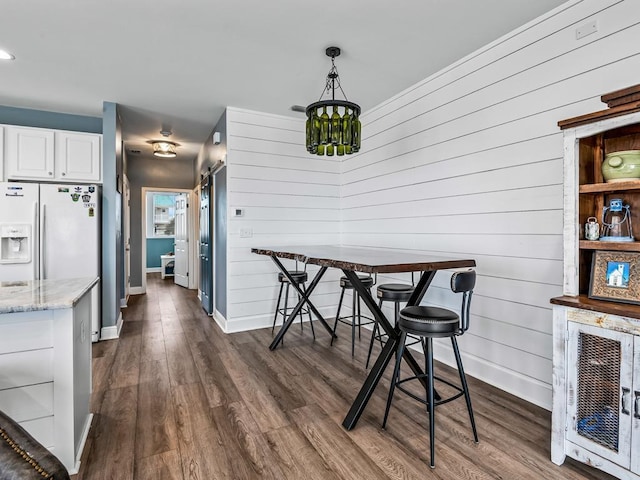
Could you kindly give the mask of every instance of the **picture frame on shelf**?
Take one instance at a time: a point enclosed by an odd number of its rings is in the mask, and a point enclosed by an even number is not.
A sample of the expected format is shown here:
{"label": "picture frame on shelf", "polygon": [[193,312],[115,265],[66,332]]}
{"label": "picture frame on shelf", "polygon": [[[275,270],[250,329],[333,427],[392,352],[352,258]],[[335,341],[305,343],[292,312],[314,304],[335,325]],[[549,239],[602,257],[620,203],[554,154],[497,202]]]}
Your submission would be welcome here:
{"label": "picture frame on shelf", "polygon": [[635,304],[640,304],[640,252],[612,251],[606,251],[596,250],[593,255],[588,298]]}

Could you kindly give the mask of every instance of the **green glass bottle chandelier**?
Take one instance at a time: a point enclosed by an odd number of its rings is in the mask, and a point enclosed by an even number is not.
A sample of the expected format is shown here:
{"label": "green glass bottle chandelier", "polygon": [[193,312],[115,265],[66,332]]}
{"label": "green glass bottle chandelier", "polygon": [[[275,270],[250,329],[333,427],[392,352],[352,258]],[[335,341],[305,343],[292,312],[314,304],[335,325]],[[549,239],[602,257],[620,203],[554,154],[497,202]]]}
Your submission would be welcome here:
{"label": "green glass bottle chandelier", "polygon": [[[359,118],[361,110],[359,105],[348,101],[340,84],[339,74],[335,65],[335,57],[339,56],[341,52],[339,47],[328,47],[325,54],[331,58],[332,66],[327,76],[326,83],[319,101],[311,104],[306,108],[307,119],[306,124],[306,146],[308,153],[328,156],[350,154],[359,151],[361,142],[361,124]],[[335,99],[336,88],[340,90],[344,100]],[[322,100],[323,96],[330,94],[331,99]]]}

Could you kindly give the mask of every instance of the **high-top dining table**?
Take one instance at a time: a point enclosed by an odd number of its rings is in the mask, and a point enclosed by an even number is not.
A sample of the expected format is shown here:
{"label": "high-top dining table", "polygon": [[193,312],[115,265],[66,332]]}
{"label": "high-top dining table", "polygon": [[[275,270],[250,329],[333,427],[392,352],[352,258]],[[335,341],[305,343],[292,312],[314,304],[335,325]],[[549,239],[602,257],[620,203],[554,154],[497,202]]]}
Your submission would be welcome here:
{"label": "high-top dining table", "polygon": [[[290,246],[263,248],[252,248],[253,253],[269,256],[300,296],[300,300],[293,309],[274,338],[269,348],[273,350],[278,346],[293,321],[305,304],[311,310],[331,336],[336,335],[309,298],[328,268],[336,268],[341,269],[388,337],[386,342],[361,388],[342,424],[348,430],[354,428],[358,421],[396,349],[400,336],[398,329],[387,319],[367,288],[363,284],[356,272],[377,274],[381,273],[422,272],[407,305],[419,305],[438,270],[471,267],[476,267],[475,259],[455,259],[393,250],[319,245]],[[280,259],[290,259],[309,265],[316,265],[320,268],[305,291],[296,283]],[[408,349],[404,349],[403,358],[415,374],[423,374],[422,370]]]}

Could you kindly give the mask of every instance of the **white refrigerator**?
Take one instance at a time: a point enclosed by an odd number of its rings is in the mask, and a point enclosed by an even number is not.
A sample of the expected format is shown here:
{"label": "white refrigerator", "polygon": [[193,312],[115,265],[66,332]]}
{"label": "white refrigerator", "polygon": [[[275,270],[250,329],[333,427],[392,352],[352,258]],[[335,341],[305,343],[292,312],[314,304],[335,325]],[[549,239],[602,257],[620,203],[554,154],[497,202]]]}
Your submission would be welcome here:
{"label": "white refrigerator", "polygon": [[[98,187],[93,185],[50,184],[0,182],[0,281],[20,281],[38,279],[61,279],[83,277],[100,277],[100,204]],[[99,340],[100,319],[99,283],[92,289],[92,341]]]}

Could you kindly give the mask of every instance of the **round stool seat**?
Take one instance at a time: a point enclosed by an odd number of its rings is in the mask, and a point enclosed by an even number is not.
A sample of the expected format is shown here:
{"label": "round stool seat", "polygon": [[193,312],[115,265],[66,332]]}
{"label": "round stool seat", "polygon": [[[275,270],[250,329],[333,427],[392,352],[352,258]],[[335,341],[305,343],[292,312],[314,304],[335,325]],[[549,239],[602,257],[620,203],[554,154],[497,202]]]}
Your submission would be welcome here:
{"label": "round stool seat", "polygon": [[399,328],[407,333],[419,336],[432,337],[450,337],[454,335],[458,332],[460,327],[459,320],[459,316],[454,312],[443,308],[426,306],[410,306],[401,310],[398,322]]}
{"label": "round stool seat", "polygon": [[377,287],[377,298],[383,301],[404,302],[408,301],[414,291],[414,286],[405,284],[390,283],[388,284],[382,284]]}
{"label": "round stool seat", "polygon": [[[373,278],[369,276],[364,276],[358,275],[358,277],[361,281],[365,288],[371,288],[373,285]],[[349,279],[345,276],[340,278],[340,287],[344,289],[352,289],[353,287]]]}
{"label": "round stool seat", "polygon": [[[295,283],[303,283],[307,282],[308,276],[306,272],[302,271],[292,271],[288,273],[290,273]],[[286,277],[282,272],[278,273],[278,278],[279,282],[289,283],[288,277]]]}

